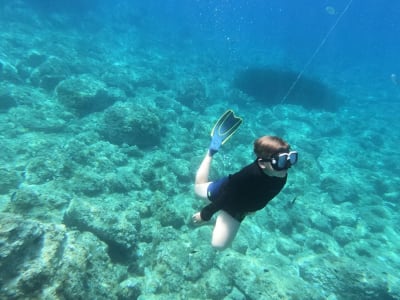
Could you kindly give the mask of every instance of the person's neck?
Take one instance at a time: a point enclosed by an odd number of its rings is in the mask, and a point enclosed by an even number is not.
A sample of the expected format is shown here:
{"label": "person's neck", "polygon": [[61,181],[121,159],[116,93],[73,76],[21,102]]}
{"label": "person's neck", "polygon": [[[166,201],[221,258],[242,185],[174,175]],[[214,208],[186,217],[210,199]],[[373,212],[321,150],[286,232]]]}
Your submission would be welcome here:
{"label": "person's neck", "polygon": [[267,175],[267,176],[274,177],[284,178],[287,174],[287,172],[285,171],[276,171],[267,169],[263,169],[263,173]]}

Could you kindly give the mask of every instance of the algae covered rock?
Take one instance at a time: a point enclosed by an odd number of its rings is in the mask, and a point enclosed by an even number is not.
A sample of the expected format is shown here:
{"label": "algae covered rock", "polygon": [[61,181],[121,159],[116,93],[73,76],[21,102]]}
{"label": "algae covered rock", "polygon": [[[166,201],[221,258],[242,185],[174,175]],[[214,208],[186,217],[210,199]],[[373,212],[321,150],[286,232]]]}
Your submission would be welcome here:
{"label": "algae covered rock", "polygon": [[284,255],[287,256],[295,255],[301,252],[301,247],[294,242],[288,239],[283,238],[279,238],[277,241],[276,247],[279,252]]}
{"label": "algae covered rock", "polygon": [[112,266],[106,252],[107,246],[90,233],[81,233],[77,231],[68,231],[63,225],[47,224],[9,214],[1,213],[0,218],[0,299],[117,299],[117,292],[114,288],[118,286],[118,280],[121,271],[117,267]]}
{"label": "algae covered rock", "polygon": [[105,111],[101,131],[106,140],[114,144],[120,145],[122,144],[135,145],[139,147],[147,147],[156,146],[160,143],[160,139],[162,132],[161,122],[156,110],[133,103],[127,102],[119,102],[114,105]]}
{"label": "algae covered rock", "polygon": [[10,86],[4,84],[0,84],[0,112],[5,112],[9,110],[9,109],[18,105],[17,100],[15,96],[12,92],[10,88]]}
{"label": "algae covered rock", "polygon": [[354,240],[356,236],[355,229],[351,227],[345,226],[337,226],[333,231],[333,235],[335,239],[339,244],[339,245],[344,246]]}
{"label": "algae covered rock", "polygon": [[55,56],[45,57],[45,55],[38,53],[31,53],[27,59],[27,65],[35,66],[30,75],[30,80],[32,84],[39,86],[47,90],[53,90],[57,85],[60,82],[66,78],[70,72],[70,68],[65,61]]}
{"label": "algae covered rock", "polygon": [[33,51],[30,51],[24,61],[24,64],[27,68],[28,67],[34,68],[39,66],[46,61],[47,57],[48,56],[44,53],[40,53],[40,52],[36,50],[31,50]]}
{"label": "algae covered rock", "polygon": [[33,185],[23,185],[16,190],[12,195],[11,200],[7,205],[5,209],[5,212],[13,213],[22,215],[26,217],[33,218],[45,222],[60,222],[63,217],[63,213],[71,199],[69,194],[61,189],[58,189],[56,185],[49,183],[50,184],[37,186]]}
{"label": "algae covered rock", "polygon": [[128,259],[139,240],[140,224],[140,215],[135,207],[127,208],[130,200],[126,198],[118,199],[114,196],[113,198],[103,199],[90,198],[86,199],[74,199],[70,204],[64,216],[64,223],[68,226],[76,228],[82,231],[89,231],[96,235],[110,247],[109,251],[110,255],[115,255],[113,258],[120,260]]}
{"label": "algae covered rock", "polygon": [[14,65],[7,61],[0,59],[0,81],[5,81],[17,83],[20,82],[20,77],[19,77],[17,68]]}
{"label": "algae covered rock", "polygon": [[183,104],[195,110],[203,110],[207,105],[207,93],[205,85],[197,78],[190,78],[183,82],[181,87],[178,92],[177,100]]}
{"label": "algae covered rock", "polygon": [[[198,247],[198,249],[191,248],[191,245],[182,245],[182,243],[176,240],[162,241],[157,248],[157,268],[167,267],[175,276],[181,280],[183,279],[191,281],[195,281],[201,278],[203,274],[212,268],[215,257],[215,252],[212,248],[205,246]],[[176,289],[179,287],[174,287],[172,289]],[[173,284],[171,281],[171,287]]]}
{"label": "algae covered rock", "polygon": [[78,116],[84,116],[91,113],[102,111],[118,100],[122,100],[125,96],[121,90],[114,88],[110,88],[103,82],[89,75],[79,75],[81,76],[71,77],[60,82],[56,89],[56,92],[59,102]]}
{"label": "algae covered rock", "polygon": [[6,194],[11,190],[17,188],[19,184],[21,179],[18,173],[14,170],[12,170],[5,168],[0,167],[0,194]]}
{"label": "algae covered rock", "polygon": [[397,299],[395,295],[396,291],[388,289],[390,279],[386,274],[394,274],[397,272],[380,263],[374,263],[368,262],[364,263],[344,257],[329,256],[324,258],[315,256],[303,261],[299,267],[299,274],[303,279],[311,284],[325,287],[325,292],[330,292],[337,295],[341,295],[342,299]]}
{"label": "algae covered rock", "polygon": [[26,168],[26,172],[25,177],[26,182],[30,184],[42,184],[48,182],[52,180],[60,175],[64,167],[64,161],[60,155],[56,155],[52,157],[39,156],[32,158],[29,162]]}
{"label": "algae covered rock", "polygon": [[58,133],[63,131],[67,125],[67,121],[73,117],[70,113],[66,112],[58,106],[54,105],[42,105],[42,107],[37,107],[33,108],[23,105],[25,106],[19,106],[13,111],[16,115],[15,120],[20,125],[27,129],[35,131],[39,131],[47,133]]}

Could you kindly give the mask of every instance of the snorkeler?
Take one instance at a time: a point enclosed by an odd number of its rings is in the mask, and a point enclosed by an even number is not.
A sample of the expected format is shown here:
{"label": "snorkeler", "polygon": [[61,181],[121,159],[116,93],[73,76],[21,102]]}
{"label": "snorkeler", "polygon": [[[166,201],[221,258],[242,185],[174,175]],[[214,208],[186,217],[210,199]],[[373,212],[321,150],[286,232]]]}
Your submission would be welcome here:
{"label": "snorkeler", "polygon": [[219,149],[235,132],[242,122],[241,118],[235,116],[232,110],[228,110],[221,117],[215,125],[211,133],[212,139],[208,151],[197,172],[195,180],[195,193],[202,198],[207,199],[211,202],[199,212],[193,215],[192,219],[196,226],[208,221],[219,210],[212,236],[212,245],[215,249],[222,250],[228,247],[234,239],[241,223],[247,214],[260,210],[281,191],[286,183],[288,169],[297,162],[298,153],[290,150],[290,145],[280,138],[273,136],[263,136],[254,141],[254,152],[256,156],[256,160],[235,174],[210,182],[208,178],[213,156]]}

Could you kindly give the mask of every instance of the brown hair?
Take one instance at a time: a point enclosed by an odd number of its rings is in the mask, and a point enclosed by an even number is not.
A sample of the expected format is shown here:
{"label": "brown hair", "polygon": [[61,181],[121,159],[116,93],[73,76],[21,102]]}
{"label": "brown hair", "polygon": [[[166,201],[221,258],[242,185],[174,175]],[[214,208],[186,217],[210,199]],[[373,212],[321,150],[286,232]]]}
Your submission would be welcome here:
{"label": "brown hair", "polygon": [[284,152],[289,151],[290,145],[282,139],[276,136],[262,136],[254,141],[254,152],[258,158],[269,158],[274,154],[281,152]]}

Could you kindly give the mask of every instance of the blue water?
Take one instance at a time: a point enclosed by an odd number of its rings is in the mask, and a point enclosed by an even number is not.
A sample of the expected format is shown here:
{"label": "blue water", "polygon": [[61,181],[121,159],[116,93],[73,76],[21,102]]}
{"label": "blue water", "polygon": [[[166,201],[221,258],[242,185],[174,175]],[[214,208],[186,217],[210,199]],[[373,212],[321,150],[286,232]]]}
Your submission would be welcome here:
{"label": "blue water", "polygon": [[[236,1],[166,0],[142,1],[78,0],[68,1],[26,0],[0,1],[0,299],[300,299],[400,299],[399,165],[398,161],[400,98],[400,21],[400,2],[384,0],[376,3],[357,0],[317,1]],[[215,156],[210,175],[210,181],[235,172],[253,161],[252,142],[261,135],[281,135],[299,154],[299,163],[289,170],[288,182],[283,191],[262,210],[245,218],[231,248],[219,253],[210,246],[214,218],[208,226],[194,227],[190,217],[205,205],[193,192],[194,177],[209,144],[209,132],[220,115],[229,108],[244,119],[243,125]]]}

